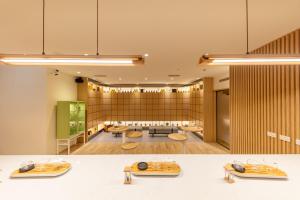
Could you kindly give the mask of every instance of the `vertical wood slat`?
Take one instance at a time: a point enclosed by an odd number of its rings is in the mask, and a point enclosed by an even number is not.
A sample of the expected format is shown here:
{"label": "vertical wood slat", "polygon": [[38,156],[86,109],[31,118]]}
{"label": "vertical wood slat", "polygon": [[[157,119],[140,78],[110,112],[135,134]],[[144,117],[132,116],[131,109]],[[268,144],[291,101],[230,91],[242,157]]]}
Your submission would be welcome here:
{"label": "vertical wood slat", "polygon": [[[295,109],[295,137],[296,139],[300,139],[300,112],[298,112],[300,109],[300,71],[300,66],[295,66]],[[300,52],[300,30],[299,30],[295,32],[295,53],[299,54]],[[296,153],[300,153],[300,146],[296,146]]]}
{"label": "vertical wood slat", "polygon": [[[247,127],[246,122],[247,120],[248,122],[247,116],[239,115],[241,116],[239,116],[241,120],[244,125],[245,126],[241,128],[241,132],[245,132]],[[246,97],[248,96],[243,96],[241,91],[242,91],[247,87],[248,87],[247,83],[240,85],[239,96],[245,99],[245,97],[248,98]],[[244,144],[248,141],[248,134],[247,137],[240,137],[240,140],[244,142],[241,143],[241,145],[243,148],[248,147]],[[243,73],[247,70],[245,68],[241,67],[239,67],[243,74],[243,76],[240,76],[240,78],[239,82],[244,79],[247,75],[247,74]],[[243,108],[242,112],[245,112],[245,108],[247,108],[247,104],[248,104],[247,100],[246,100],[243,106]],[[241,153],[246,150],[240,150],[240,154]]]}
{"label": "vertical wood slat", "polygon": [[[295,141],[296,143],[295,137],[296,139],[295,130],[295,109],[293,108],[293,104],[294,106],[296,102],[295,101],[295,80],[295,67],[294,65],[290,72],[290,83],[289,81],[290,87],[290,107],[289,107],[291,114],[291,124],[290,128],[292,141],[291,142],[290,153],[295,153],[296,151],[296,146]],[[289,43],[290,49],[289,48],[289,53],[295,52],[295,33],[294,31],[291,35]]]}
{"label": "vertical wood slat", "polygon": [[[231,94],[230,98],[231,138],[231,149],[232,153],[300,153],[300,146],[295,144],[296,140],[300,138],[300,66],[230,66],[230,84]],[[254,51],[254,53],[267,54],[300,54],[300,29]],[[291,137],[291,142],[286,142],[279,139],[279,134]],[[277,138],[267,137],[267,131],[271,131],[277,133]]]}
{"label": "vertical wood slat", "polygon": [[[267,132],[269,127],[271,130],[274,129],[273,120],[272,121],[273,117],[272,113],[273,111],[273,102],[270,98],[272,95],[273,87],[272,89],[273,84],[270,84],[272,81],[270,74],[270,68],[271,67],[267,66],[267,70],[266,75],[267,73],[266,86],[266,108],[265,106],[267,119],[266,128],[266,130]],[[272,138],[268,138],[267,137],[265,146],[266,145],[268,146],[268,150],[267,153],[274,153],[274,141],[270,139]],[[268,112],[269,111],[271,112]]]}
{"label": "vertical wood slat", "polygon": [[[240,137],[240,142],[241,140],[240,147],[240,153],[242,153],[244,151],[246,150],[242,148],[246,148],[245,144],[245,140],[246,142],[248,138],[246,137],[247,138]],[[239,100],[241,98],[243,98],[241,91],[243,90],[242,83],[241,85],[240,83],[238,92],[239,96]],[[242,79],[243,81],[244,76],[236,76],[238,77],[238,81],[241,82]],[[241,112],[237,113],[239,114],[239,119],[240,117],[241,121],[245,119],[245,117],[244,119],[242,114],[241,116]],[[246,130],[242,128],[244,127],[239,127],[240,132],[244,132]],[[244,69],[241,67],[239,67],[239,71],[242,71],[243,74]],[[246,104],[242,105],[245,106],[245,105]]]}
{"label": "vertical wood slat", "polygon": [[[270,84],[271,90],[269,98],[270,103],[271,101],[272,106],[269,111],[271,115],[271,119],[272,125],[273,126],[269,127],[269,131],[274,131],[274,132],[278,130],[277,127],[278,127],[277,118],[277,98],[274,98],[276,94],[276,83],[275,75],[276,69],[274,70],[272,66],[269,66],[270,80]],[[277,153],[277,142],[274,138],[270,138],[269,136],[269,140],[271,140],[273,145],[272,152],[273,153]],[[271,46],[270,51],[272,53],[274,53],[274,44],[272,43],[269,45]]]}
{"label": "vertical wood slat", "polygon": [[[300,70],[300,66],[296,66],[295,73],[295,106],[295,125],[295,139],[300,139],[300,111],[299,113],[300,107]],[[296,149],[296,153],[300,153],[300,146],[297,146]]]}

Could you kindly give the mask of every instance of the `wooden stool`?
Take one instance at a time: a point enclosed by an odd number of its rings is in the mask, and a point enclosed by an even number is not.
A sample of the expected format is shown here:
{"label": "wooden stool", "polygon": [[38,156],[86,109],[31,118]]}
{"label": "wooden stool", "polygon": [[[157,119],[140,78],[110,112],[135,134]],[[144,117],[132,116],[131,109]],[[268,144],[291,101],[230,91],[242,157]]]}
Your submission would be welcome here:
{"label": "wooden stool", "polygon": [[130,131],[126,133],[126,136],[129,138],[138,138],[143,136],[143,133],[140,131]]}
{"label": "wooden stool", "polygon": [[173,140],[182,142],[183,144],[183,152],[185,155],[185,141],[187,140],[187,136],[186,134],[172,133],[174,134],[169,134],[168,137],[169,138]]}

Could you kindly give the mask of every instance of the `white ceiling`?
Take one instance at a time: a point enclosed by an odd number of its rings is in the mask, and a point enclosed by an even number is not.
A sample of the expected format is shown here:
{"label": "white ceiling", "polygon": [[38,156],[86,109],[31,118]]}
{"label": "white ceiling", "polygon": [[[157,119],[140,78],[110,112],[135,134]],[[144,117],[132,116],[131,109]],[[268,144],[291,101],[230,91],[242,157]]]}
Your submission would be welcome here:
{"label": "white ceiling", "polygon": [[[104,74],[108,77],[97,79],[107,83],[186,83],[201,77],[222,74],[228,71],[228,67],[210,68],[204,71],[197,65],[199,57],[204,53],[245,53],[245,0],[124,0],[100,0],[100,13],[99,17],[100,23],[100,53],[105,54],[149,54],[145,66],[141,67],[56,67],[64,72],[76,75],[77,71],[81,71],[81,75],[92,77],[96,74]],[[46,54],[95,54],[96,48],[96,0],[46,0]],[[0,0],[0,53],[41,53],[42,43],[42,0]],[[300,0],[249,0],[250,49],[254,49],[272,40],[300,27]],[[179,74],[182,76],[171,81],[167,74]]]}

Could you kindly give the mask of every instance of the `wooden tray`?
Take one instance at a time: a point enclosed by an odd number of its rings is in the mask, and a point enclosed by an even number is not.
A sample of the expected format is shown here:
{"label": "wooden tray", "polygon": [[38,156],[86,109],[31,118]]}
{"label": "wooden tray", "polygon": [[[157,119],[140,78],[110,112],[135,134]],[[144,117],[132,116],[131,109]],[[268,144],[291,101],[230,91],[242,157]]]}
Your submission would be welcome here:
{"label": "wooden tray", "polygon": [[137,166],[138,162],[135,162],[131,167],[131,172],[133,175],[140,176],[176,176],[180,174],[181,170],[180,166],[174,162],[147,162],[148,166],[148,169],[146,170],[139,170]]}
{"label": "wooden tray", "polygon": [[241,173],[236,171],[232,168],[231,163],[229,163],[224,167],[226,171],[227,171],[233,175],[240,177],[249,178],[259,178],[278,179],[286,179],[288,178],[287,174],[283,171],[277,168],[267,165],[259,165],[245,164],[242,166],[246,169],[245,173]]}
{"label": "wooden tray", "polygon": [[19,170],[15,170],[11,175],[10,177],[13,178],[21,178],[40,177],[54,177],[62,175],[71,169],[71,164],[66,162],[58,162],[56,163],[47,163],[35,164],[35,168],[34,169],[24,173],[20,173]]}

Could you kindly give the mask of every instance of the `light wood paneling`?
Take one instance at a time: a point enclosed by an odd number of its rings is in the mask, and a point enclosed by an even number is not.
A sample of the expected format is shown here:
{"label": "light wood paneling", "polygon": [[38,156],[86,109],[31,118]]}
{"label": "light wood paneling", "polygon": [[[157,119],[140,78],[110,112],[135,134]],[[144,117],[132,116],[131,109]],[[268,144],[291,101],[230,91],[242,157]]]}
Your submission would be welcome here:
{"label": "light wood paneling", "polygon": [[189,94],[190,98],[189,111],[189,119],[190,121],[194,121],[197,126],[199,126],[203,127],[204,125],[204,112],[203,108],[204,98],[204,85],[203,81],[201,81],[191,86],[190,85],[190,90]]}
{"label": "light wood paneling", "polygon": [[215,99],[216,101],[213,85],[213,78],[209,77],[205,77],[200,82],[190,86],[190,91],[189,96],[190,94],[189,115],[189,120],[195,122],[196,126],[201,126],[203,129],[203,140],[206,142],[216,142],[216,129],[215,131],[216,123],[215,108],[216,104]]}
{"label": "light wood paneling", "polygon": [[104,121],[193,121],[198,126],[204,127],[204,141],[209,142],[216,142],[215,129],[215,99],[213,89],[213,78],[204,78],[203,80],[190,86],[190,92],[170,92],[166,91],[157,93],[153,92],[134,92],[130,93],[112,92],[104,92],[103,87],[92,84],[90,84],[86,78],[83,83],[78,84],[78,99],[87,102],[87,129],[95,127],[100,123]]}
{"label": "light wood paneling", "polygon": [[[87,78],[84,78],[84,82],[82,83],[77,84],[77,100],[84,101],[86,104],[86,110],[88,107],[88,92],[87,94],[88,85]],[[85,130],[88,130],[88,121],[90,118],[89,114],[88,113],[87,111],[86,113],[86,117]],[[87,131],[86,133],[85,131],[85,141],[88,141]]]}
{"label": "light wood paneling", "polygon": [[[287,66],[230,66],[230,88],[231,92],[230,99],[231,141],[231,149],[232,153],[300,153],[300,148],[296,144],[296,139],[300,139],[300,100],[299,96],[300,88],[300,73],[299,66]],[[300,30],[297,30],[262,47],[252,52],[255,54],[295,54],[300,52]],[[279,139],[279,135],[284,135],[291,138],[291,142],[286,142]],[[276,138],[267,137],[267,131],[278,133]]]}
{"label": "light wood paneling", "polygon": [[77,99],[86,103],[86,130],[90,129],[95,128],[101,123],[104,116],[103,113],[102,103],[103,99],[102,95],[103,93],[103,88],[95,85],[91,85],[88,80],[89,79],[85,78],[83,83],[78,83],[77,90]]}
{"label": "light wood paneling", "polygon": [[153,92],[142,93],[138,92],[130,93],[119,93],[112,92],[108,93],[103,93],[103,100],[101,106],[105,115],[103,116],[103,120],[108,121],[189,121],[189,111],[187,105],[189,105],[190,101],[188,93],[176,92],[161,92],[157,93]]}

